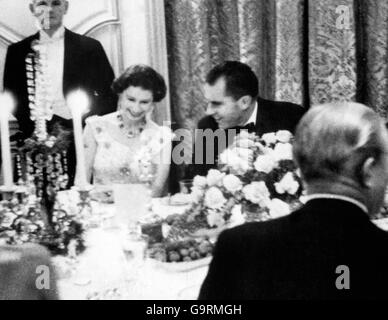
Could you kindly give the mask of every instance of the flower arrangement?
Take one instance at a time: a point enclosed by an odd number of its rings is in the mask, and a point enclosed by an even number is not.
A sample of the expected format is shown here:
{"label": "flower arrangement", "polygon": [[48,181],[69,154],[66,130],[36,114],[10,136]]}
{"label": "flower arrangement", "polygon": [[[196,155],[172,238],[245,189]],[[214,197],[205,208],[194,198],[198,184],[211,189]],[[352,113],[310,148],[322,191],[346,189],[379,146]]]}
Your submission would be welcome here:
{"label": "flower arrangement", "polygon": [[201,220],[207,222],[207,227],[214,228],[221,228],[227,225],[234,226],[250,221],[257,221],[275,218],[288,214],[295,208],[300,205],[300,198],[302,194],[302,183],[297,168],[292,159],[292,134],[287,131],[265,134],[261,137],[243,131],[238,137],[235,144],[220,154],[220,162],[222,166],[221,170],[210,170],[207,176],[196,176],[193,181],[192,196],[193,203],[187,213],[187,221]]}
{"label": "flower arrangement", "polygon": [[39,206],[35,204],[34,196],[29,195],[20,200],[15,199],[8,201],[2,201],[0,204],[0,240],[10,245],[17,245],[25,243],[36,243],[45,246],[54,255],[70,255],[74,256],[84,251],[85,247],[83,238],[84,230],[83,224],[79,216],[69,211],[65,211],[63,206],[56,206],[50,223],[47,223],[46,218],[39,209]]}

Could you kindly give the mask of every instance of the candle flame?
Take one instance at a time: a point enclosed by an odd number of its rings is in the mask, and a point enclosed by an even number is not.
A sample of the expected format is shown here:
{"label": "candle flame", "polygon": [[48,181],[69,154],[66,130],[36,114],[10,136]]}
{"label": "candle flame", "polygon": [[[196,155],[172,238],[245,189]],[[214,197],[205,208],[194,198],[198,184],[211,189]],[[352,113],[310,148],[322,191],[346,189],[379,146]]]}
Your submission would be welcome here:
{"label": "candle flame", "polygon": [[89,106],[89,100],[87,94],[81,90],[77,90],[68,94],[66,100],[67,100],[67,104],[73,114],[81,114],[81,115],[87,111]]}

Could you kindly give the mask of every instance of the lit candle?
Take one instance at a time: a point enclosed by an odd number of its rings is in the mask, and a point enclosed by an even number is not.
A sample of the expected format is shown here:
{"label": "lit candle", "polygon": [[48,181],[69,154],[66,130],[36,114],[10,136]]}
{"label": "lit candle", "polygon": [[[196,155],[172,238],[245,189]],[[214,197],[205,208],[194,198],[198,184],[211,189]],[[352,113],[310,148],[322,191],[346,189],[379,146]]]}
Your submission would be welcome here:
{"label": "lit candle", "polygon": [[10,94],[6,93],[2,93],[0,96],[0,109],[1,143],[2,161],[2,165],[4,181],[4,186],[6,190],[12,190],[14,186],[13,181],[13,171],[12,164],[10,143],[9,134],[9,122],[10,116],[14,106],[14,102]]}
{"label": "lit candle", "polygon": [[80,90],[70,93],[67,97],[67,104],[71,111],[73,119],[73,124],[74,136],[76,151],[76,164],[77,186],[80,190],[84,190],[88,187],[88,182],[86,176],[86,170],[84,150],[83,140],[82,125],[82,115],[87,111],[89,103],[88,98],[86,94]]}

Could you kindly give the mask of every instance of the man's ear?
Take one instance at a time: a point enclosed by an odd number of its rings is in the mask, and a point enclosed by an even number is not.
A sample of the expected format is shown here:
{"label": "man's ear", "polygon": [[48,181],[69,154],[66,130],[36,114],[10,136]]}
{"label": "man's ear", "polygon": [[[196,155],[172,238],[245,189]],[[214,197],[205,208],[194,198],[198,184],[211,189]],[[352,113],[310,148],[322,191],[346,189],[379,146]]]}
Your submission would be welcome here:
{"label": "man's ear", "polygon": [[373,183],[373,174],[374,168],[376,164],[376,159],[372,157],[370,157],[366,159],[361,167],[361,171],[359,176],[360,182],[362,186],[367,188],[371,188]]}
{"label": "man's ear", "polygon": [[252,102],[252,97],[248,95],[244,95],[246,96],[242,96],[238,101],[238,104],[241,110],[245,110],[249,108]]}
{"label": "man's ear", "polygon": [[68,11],[69,7],[69,2],[67,1],[65,1],[65,15]]}

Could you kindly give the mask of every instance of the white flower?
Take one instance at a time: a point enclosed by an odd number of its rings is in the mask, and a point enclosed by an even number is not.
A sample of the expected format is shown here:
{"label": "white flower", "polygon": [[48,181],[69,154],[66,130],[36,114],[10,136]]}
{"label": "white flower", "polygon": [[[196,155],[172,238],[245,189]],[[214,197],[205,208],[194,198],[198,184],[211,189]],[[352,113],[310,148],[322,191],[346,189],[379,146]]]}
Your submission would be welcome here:
{"label": "white flower", "polygon": [[260,181],[261,182],[253,182],[243,188],[243,192],[246,199],[255,204],[257,204],[261,206],[261,207],[265,207],[268,203],[270,194],[264,182]]}
{"label": "white flower", "polygon": [[200,188],[205,188],[207,185],[207,179],[206,177],[197,175],[197,176],[194,177],[193,182],[193,187]]}
{"label": "white flower", "polygon": [[225,174],[220,172],[219,170],[211,169],[211,171],[210,169],[206,178],[207,180],[207,184],[210,186],[214,186],[221,185],[222,181],[223,178]]}
{"label": "white flower", "polygon": [[242,139],[250,139],[252,137],[252,133],[251,135],[247,130],[243,130],[238,134],[237,138]]}
{"label": "white flower", "polygon": [[45,143],[45,145],[49,148],[53,148],[53,147],[55,143],[55,141],[51,140],[47,140]]}
{"label": "white flower", "polygon": [[220,162],[228,166],[232,167],[236,165],[240,160],[238,155],[236,151],[235,153],[235,148],[232,149],[228,148],[220,154],[219,159],[220,157]]}
{"label": "white flower", "polygon": [[293,195],[297,192],[299,188],[299,184],[294,178],[293,174],[289,171],[282,179],[280,182],[274,184],[277,193],[282,194],[287,193],[291,195]]}
{"label": "white flower", "polygon": [[170,232],[171,228],[171,226],[166,223],[163,223],[162,226],[162,235],[165,240],[168,236]]}
{"label": "white flower", "polygon": [[285,143],[289,143],[292,137],[292,133],[286,130],[281,130],[276,133],[276,137],[279,142]]}
{"label": "white flower", "polygon": [[3,215],[2,218],[1,224],[0,226],[6,228],[10,228],[17,217],[17,215],[16,215],[11,212],[9,212],[5,211],[2,215]]}
{"label": "white flower", "polygon": [[268,173],[272,171],[277,165],[277,161],[276,160],[272,155],[268,154],[266,155],[262,155],[258,156],[254,164],[255,169],[260,172]]}
{"label": "white flower", "polygon": [[241,205],[235,205],[232,210],[231,212],[230,223],[230,227],[235,227],[237,226],[245,223],[245,218],[243,214],[242,213]]}
{"label": "white flower", "polygon": [[290,206],[286,203],[285,202],[280,200],[281,199],[272,199],[268,206],[269,210],[269,213],[272,218],[276,218],[281,217],[287,215],[291,212]]}
{"label": "white flower", "polygon": [[204,204],[209,208],[214,209],[218,209],[222,207],[227,201],[220,190],[219,189],[215,187],[211,187],[210,189],[206,191],[205,196]]}
{"label": "white flower", "polygon": [[254,136],[253,136],[250,134],[243,131],[234,139],[234,144],[230,147],[233,148],[233,146],[243,148],[249,148],[253,146],[255,142],[254,141]]}
{"label": "white flower", "polygon": [[273,154],[278,161],[283,160],[293,160],[292,147],[293,146],[289,143],[277,143],[275,147],[273,153]]}
{"label": "white flower", "polygon": [[271,132],[273,133],[267,133],[262,136],[262,141],[263,139],[266,144],[267,145],[271,144],[275,144],[277,142],[277,138],[275,133]]}
{"label": "white flower", "polygon": [[223,184],[224,186],[229,192],[234,193],[242,189],[242,182],[239,178],[234,175],[230,174],[230,175],[225,176],[223,180]]}
{"label": "white flower", "polygon": [[217,227],[217,228],[222,226],[225,225],[225,221],[222,215],[222,213],[212,210],[207,216],[207,222],[210,227]]}
{"label": "white flower", "polygon": [[250,159],[253,155],[253,150],[246,148],[237,148],[235,149],[238,155],[241,159],[243,161],[249,162]]}
{"label": "white flower", "polygon": [[195,186],[194,185],[191,189],[191,200],[192,202],[197,203],[202,199],[204,194],[204,190]]}
{"label": "white flower", "polygon": [[220,154],[220,162],[224,164],[234,172],[237,174],[242,175],[246,173],[250,168],[249,161],[247,161],[241,158],[237,152],[237,148],[229,149],[229,148]]}

